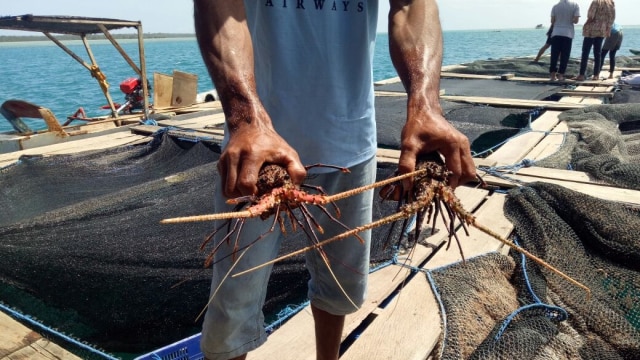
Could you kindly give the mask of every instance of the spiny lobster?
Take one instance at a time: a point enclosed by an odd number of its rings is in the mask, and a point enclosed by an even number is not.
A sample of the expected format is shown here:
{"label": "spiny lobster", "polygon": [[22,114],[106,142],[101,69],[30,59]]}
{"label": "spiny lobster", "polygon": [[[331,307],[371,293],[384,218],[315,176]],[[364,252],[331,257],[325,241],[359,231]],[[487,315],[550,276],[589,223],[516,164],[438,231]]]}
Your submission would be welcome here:
{"label": "spiny lobster", "polygon": [[[451,174],[437,152],[420,156],[417,162],[415,171],[404,174],[335,195],[329,195],[322,193],[310,195],[286,184],[273,186],[270,182],[265,183],[264,193],[256,198],[240,198],[244,201],[250,201],[252,205],[245,211],[163,220],[164,223],[226,219],[240,219],[260,216],[264,219],[275,213],[274,226],[276,220],[282,225],[280,211],[284,210],[291,216],[291,209],[298,207],[304,208],[305,204],[311,204],[322,207],[324,212],[329,214],[323,205],[375,188],[384,186],[380,193],[384,199],[397,198],[397,194],[403,194],[398,204],[398,209],[396,213],[353,229],[348,229],[343,233],[322,241],[317,241],[313,244],[250,269],[232,275],[239,276],[257,269],[308,251],[321,249],[324,245],[353,236],[357,236],[359,232],[403,220],[403,234],[407,226],[407,219],[416,216],[414,239],[418,239],[424,220],[432,221],[434,226],[439,214],[443,220],[449,233],[449,245],[454,237],[464,261],[461,244],[455,230],[455,222],[457,218],[468,236],[468,226],[472,226],[489,235],[506,245],[586,291],[588,299],[590,295],[590,289],[547,263],[541,259],[477,222],[475,216],[464,209],[448,182]],[[409,192],[401,188],[401,181],[413,177],[413,187]],[[314,221],[305,217],[309,223]]]}

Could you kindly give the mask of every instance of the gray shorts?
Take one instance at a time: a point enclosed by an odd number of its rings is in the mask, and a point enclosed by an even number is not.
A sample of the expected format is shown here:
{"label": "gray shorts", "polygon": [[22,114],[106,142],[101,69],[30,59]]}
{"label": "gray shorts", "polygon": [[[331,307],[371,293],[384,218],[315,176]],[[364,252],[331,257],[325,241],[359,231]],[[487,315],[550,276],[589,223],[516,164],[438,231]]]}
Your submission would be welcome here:
{"label": "gray shorts", "polygon": [[[203,326],[201,348],[206,357],[211,360],[226,360],[246,353],[262,345],[267,338],[262,310],[266,295],[267,285],[272,266],[266,267],[235,278],[224,276],[228,273],[236,273],[264,263],[276,257],[283,237],[278,225],[274,231],[258,241],[245,252],[239,250],[235,258],[237,263],[230,257],[221,260],[213,265],[212,292],[218,290],[208,307]],[[359,233],[365,245],[353,236],[327,245],[322,248],[331,261],[331,269],[350,299],[344,295],[317,251],[306,252],[306,266],[310,274],[308,296],[313,306],[335,315],[346,315],[357,310],[352,301],[359,307],[364,302],[369,268],[369,256],[371,232],[367,231]],[[376,162],[375,157],[349,169],[351,173],[334,172],[309,175],[304,183],[322,187],[330,195],[375,182]],[[340,221],[351,229],[372,221],[373,191],[368,192],[336,202],[341,211]],[[263,221],[258,218],[247,220],[243,228],[239,247],[252,242],[263,234],[267,233],[273,222],[269,219]],[[318,234],[320,240],[342,233],[346,230],[331,220],[315,206],[308,206],[324,230],[324,234]],[[217,186],[215,197],[216,212],[232,211]],[[230,252],[234,241],[229,245],[223,245],[219,253],[222,257]],[[217,242],[225,234],[217,234]]]}

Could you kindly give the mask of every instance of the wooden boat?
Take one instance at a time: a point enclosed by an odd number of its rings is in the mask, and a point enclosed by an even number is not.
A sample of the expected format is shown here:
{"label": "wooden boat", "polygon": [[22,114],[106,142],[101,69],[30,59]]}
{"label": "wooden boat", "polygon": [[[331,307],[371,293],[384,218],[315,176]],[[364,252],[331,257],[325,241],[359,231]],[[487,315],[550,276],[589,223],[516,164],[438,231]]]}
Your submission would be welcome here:
{"label": "wooden boat", "polygon": [[632,54],[636,55],[640,55],[640,50],[631,49],[629,50]]}
{"label": "wooden boat", "polygon": [[[140,21],[68,16],[45,16],[23,15],[0,17],[0,29],[29,31],[42,33],[81,65],[97,82],[108,104],[104,107],[111,112],[108,116],[87,118],[81,109],[61,122],[49,109],[28,102],[28,99],[0,99],[3,103],[2,112],[12,125],[15,131],[0,133],[0,154],[85,138],[107,131],[115,131],[122,125],[138,124],[142,121],[163,115],[199,111],[196,105],[197,79],[193,80],[194,75],[175,71],[173,76],[154,73],[154,85],[162,90],[154,92],[154,107],[150,102],[150,89],[146,66],[142,25]],[[135,73],[136,78],[127,79],[119,85],[126,97],[136,97],[136,106],[129,110],[125,107],[131,105],[129,101],[122,105],[114,102],[108,90],[107,79],[91,49],[89,35],[101,34],[112,44]],[[137,62],[129,56],[110,31],[131,28],[136,30],[139,55]],[[57,38],[58,34],[79,36],[89,56],[90,62],[85,61]],[[44,120],[47,128],[40,130],[32,130],[20,120],[21,116],[31,118],[39,118]],[[190,98],[194,100],[174,105],[170,99],[158,98],[158,92],[182,99]],[[172,87],[189,92],[190,96],[172,93]],[[191,86],[179,86],[186,82]]]}

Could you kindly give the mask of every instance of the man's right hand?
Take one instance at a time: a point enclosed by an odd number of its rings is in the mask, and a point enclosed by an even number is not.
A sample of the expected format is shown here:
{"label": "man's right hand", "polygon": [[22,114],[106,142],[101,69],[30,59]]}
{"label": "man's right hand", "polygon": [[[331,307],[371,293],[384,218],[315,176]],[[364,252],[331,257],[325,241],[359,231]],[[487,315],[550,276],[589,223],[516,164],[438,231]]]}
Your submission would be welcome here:
{"label": "man's right hand", "polygon": [[224,196],[237,197],[255,194],[257,190],[256,184],[261,167],[266,163],[278,164],[286,168],[294,184],[298,185],[302,183],[306,173],[297,153],[274,129],[269,116],[263,107],[257,93],[255,84],[253,46],[246,19],[246,14],[243,1],[208,0],[194,0],[194,15],[197,41],[206,66],[220,96],[226,119],[229,137],[229,141],[218,162],[218,168],[222,183]]}
{"label": "man's right hand", "polygon": [[229,141],[218,162],[218,169],[222,182],[224,196],[231,198],[255,194],[257,193],[257,186],[258,174],[263,164],[268,163],[280,165],[287,169],[293,183],[297,185],[302,183],[306,175],[306,171],[300,160],[296,151],[267,123],[255,121],[251,123],[244,124],[229,132]]}

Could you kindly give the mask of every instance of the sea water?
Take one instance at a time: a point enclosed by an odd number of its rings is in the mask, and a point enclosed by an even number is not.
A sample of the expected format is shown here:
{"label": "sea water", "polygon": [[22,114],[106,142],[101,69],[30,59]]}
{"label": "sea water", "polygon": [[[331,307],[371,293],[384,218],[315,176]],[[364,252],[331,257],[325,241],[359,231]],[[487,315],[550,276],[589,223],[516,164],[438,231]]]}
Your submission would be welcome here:
{"label": "sea water", "polygon": [[[107,102],[96,81],[85,68],[50,41],[0,43],[0,103],[10,99],[21,99],[50,109],[62,123],[81,106],[90,117],[108,115],[108,111],[101,109]],[[535,55],[546,40],[545,29],[517,29],[504,30],[444,31],[443,66],[481,60]],[[175,70],[196,74],[198,78],[198,93],[210,90],[213,86],[202,60],[195,38],[191,38],[150,39],[145,41],[145,53],[148,78],[152,81],[154,72],[170,74]],[[114,102],[124,102],[124,97],[118,86],[121,81],[137,75],[111,44],[106,41],[91,41],[93,53],[110,86],[110,94]],[[387,34],[378,34],[373,67],[375,81],[397,76],[389,56]],[[619,55],[631,55],[628,49],[640,49],[640,26],[632,27],[624,27],[625,37]],[[120,44],[138,64],[138,49],[136,40],[119,40]],[[81,41],[65,41],[65,45],[89,63],[89,58]],[[582,38],[579,34],[573,44],[572,57],[579,57]],[[0,115],[0,132],[13,130],[10,124]],[[43,128],[43,121],[26,121],[33,128]]]}

